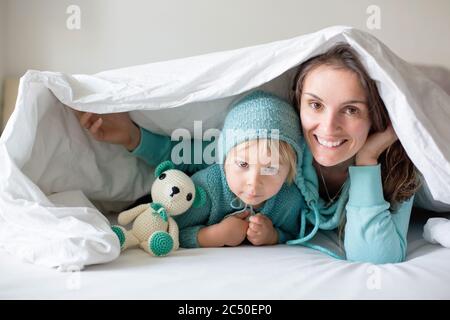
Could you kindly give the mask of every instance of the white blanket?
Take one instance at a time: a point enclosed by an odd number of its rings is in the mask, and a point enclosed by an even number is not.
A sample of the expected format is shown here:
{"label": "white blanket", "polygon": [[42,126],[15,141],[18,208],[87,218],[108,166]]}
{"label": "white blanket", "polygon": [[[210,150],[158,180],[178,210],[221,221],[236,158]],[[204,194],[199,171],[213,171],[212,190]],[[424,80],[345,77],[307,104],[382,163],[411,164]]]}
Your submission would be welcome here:
{"label": "white blanket", "polygon": [[[169,134],[173,129],[184,127],[193,130],[193,120],[203,120],[203,130],[220,126],[230,102],[250,90],[260,87],[287,98],[294,67],[306,59],[322,52],[337,42],[348,42],[362,57],[363,63],[377,83],[398,136],[412,160],[422,173],[427,184],[422,203],[423,208],[450,210],[450,196],[450,97],[440,88],[421,74],[417,69],[399,58],[370,34],[347,27],[331,27],[318,32],[287,40],[236,50],[103,72],[93,75],[69,75],[51,72],[28,71],[21,79],[16,107],[0,139],[0,246],[13,254],[33,263],[64,269],[82,268],[86,265],[104,263],[115,259],[119,253],[119,244],[109,227],[109,223],[99,211],[120,210],[137,198],[149,192],[152,181],[150,168],[129,154],[121,147],[95,141],[79,125],[70,107],[80,110],[101,113],[130,111],[134,121],[152,131]],[[88,199],[95,203],[95,208]]]}

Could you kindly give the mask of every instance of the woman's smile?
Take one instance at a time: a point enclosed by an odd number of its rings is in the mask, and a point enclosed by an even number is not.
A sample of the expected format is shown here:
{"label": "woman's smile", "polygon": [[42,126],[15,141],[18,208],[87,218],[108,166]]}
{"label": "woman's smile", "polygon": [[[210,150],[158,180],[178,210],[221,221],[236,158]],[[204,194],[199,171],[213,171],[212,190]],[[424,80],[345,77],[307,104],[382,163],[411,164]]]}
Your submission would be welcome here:
{"label": "woman's smile", "polygon": [[348,141],[349,140],[343,139],[328,139],[320,137],[319,136],[314,134],[315,135],[313,135],[316,141],[320,146],[331,149],[336,149],[338,148]]}

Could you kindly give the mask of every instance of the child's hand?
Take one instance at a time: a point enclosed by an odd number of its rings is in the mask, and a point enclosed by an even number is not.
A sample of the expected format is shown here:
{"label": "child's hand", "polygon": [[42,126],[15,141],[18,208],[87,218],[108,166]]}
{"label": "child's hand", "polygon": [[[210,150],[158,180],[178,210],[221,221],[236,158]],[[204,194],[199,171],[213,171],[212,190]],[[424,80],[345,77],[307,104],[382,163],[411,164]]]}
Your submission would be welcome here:
{"label": "child's hand", "polygon": [[219,223],[205,227],[200,229],[197,237],[198,243],[200,247],[213,247],[234,246],[238,246],[245,240],[248,227],[248,222],[246,219],[250,212],[245,212],[233,216],[227,217]]}
{"label": "child's hand", "polygon": [[74,110],[82,127],[86,128],[96,140],[116,144],[120,144],[130,151],[136,148],[140,142],[140,130],[132,121],[128,113],[95,114],[87,112],[82,112]]}
{"label": "child's hand", "polygon": [[252,244],[257,246],[264,245],[272,245],[278,243],[278,234],[273,225],[271,220],[266,216],[260,213],[250,217],[249,221],[249,226],[247,232],[247,238]]}
{"label": "child's hand", "polygon": [[237,246],[241,244],[245,239],[247,235],[247,231],[249,226],[249,222],[245,219],[251,214],[248,212],[245,212],[228,217],[221,221],[218,225],[220,226],[222,238],[225,246]]}

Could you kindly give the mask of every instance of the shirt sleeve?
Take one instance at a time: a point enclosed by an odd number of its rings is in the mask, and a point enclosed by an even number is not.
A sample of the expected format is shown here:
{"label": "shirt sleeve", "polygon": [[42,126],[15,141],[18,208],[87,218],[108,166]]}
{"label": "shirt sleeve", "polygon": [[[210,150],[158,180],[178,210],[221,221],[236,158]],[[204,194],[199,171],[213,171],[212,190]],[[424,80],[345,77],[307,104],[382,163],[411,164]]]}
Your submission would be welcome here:
{"label": "shirt sleeve", "polygon": [[381,177],[381,165],[374,166],[352,166],[349,168],[350,180],[349,200],[346,206],[347,216],[344,244],[348,261],[368,262],[377,264],[390,263],[396,263],[404,261],[406,257],[407,241],[407,234],[414,196],[407,200],[398,204],[396,208],[391,208],[391,204],[384,199]]}
{"label": "shirt sleeve", "polygon": [[209,218],[209,212],[211,207],[211,203],[208,198],[204,206],[197,208],[191,208],[183,214],[173,217],[177,223],[179,230],[179,235],[180,247],[185,248],[198,248],[199,246],[197,238],[199,230],[204,227],[205,227]]}
{"label": "shirt sleeve", "polygon": [[195,185],[203,188],[206,193],[206,201],[203,206],[196,208],[191,207],[189,210],[182,214],[174,217],[174,218],[178,225],[179,229],[179,234],[180,246],[184,248],[198,248],[199,246],[197,237],[199,230],[209,224],[211,213],[213,207],[212,202],[215,198],[213,190],[207,185],[212,181],[214,184],[214,176],[209,173],[214,170],[213,166],[209,168],[199,171],[191,177]]}
{"label": "shirt sleeve", "polygon": [[296,238],[296,235],[288,231],[284,231],[282,228],[276,227],[275,228],[278,234],[278,244],[284,244],[288,241]]}
{"label": "shirt sleeve", "polygon": [[[169,136],[165,136],[153,133],[141,127],[140,126],[141,139],[139,145],[130,153],[143,160],[148,164],[152,166],[156,166],[164,161],[169,160],[177,164],[176,168],[182,171],[192,174],[210,165],[212,163],[206,163],[203,156],[205,150],[213,141],[205,141],[193,140],[185,141],[186,147],[180,149],[178,157],[183,160],[188,159],[180,163],[172,160],[172,151],[181,141],[172,141]],[[185,158],[183,152],[183,150],[189,153]],[[213,157],[214,153],[210,156]],[[199,152],[201,156],[198,156]]]}

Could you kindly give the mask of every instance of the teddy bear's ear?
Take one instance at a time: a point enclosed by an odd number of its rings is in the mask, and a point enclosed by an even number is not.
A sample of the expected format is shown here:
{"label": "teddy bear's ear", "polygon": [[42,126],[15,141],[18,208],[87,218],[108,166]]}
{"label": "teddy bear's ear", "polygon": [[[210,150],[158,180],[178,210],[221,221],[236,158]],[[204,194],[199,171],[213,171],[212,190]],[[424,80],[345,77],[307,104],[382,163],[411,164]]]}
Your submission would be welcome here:
{"label": "teddy bear's ear", "polygon": [[175,167],[175,165],[170,161],[168,160],[161,163],[156,167],[155,172],[155,177],[157,177],[162,173],[165,171],[176,168]]}
{"label": "teddy bear's ear", "polygon": [[195,192],[196,190],[195,197],[192,207],[195,208],[202,207],[206,202],[206,194],[205,190],[201,187],[199,186],[195,186]]}

